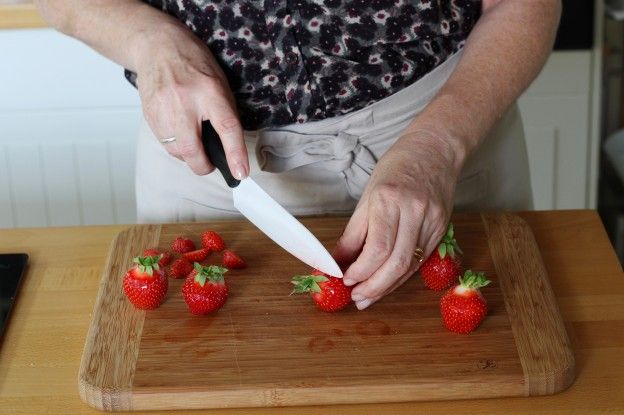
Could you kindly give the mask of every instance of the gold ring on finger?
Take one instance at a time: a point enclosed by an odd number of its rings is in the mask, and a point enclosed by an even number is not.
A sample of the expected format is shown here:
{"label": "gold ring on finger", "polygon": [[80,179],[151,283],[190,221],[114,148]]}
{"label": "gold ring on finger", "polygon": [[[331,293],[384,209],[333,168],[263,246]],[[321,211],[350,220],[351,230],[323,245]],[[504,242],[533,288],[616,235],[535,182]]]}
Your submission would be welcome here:
{"label": "gold ring on finger", "polygon": [[414,252],[414,256],[416,259],[418,263],[422,263],[424,260],[424,252],[422,248],[416,248]]}

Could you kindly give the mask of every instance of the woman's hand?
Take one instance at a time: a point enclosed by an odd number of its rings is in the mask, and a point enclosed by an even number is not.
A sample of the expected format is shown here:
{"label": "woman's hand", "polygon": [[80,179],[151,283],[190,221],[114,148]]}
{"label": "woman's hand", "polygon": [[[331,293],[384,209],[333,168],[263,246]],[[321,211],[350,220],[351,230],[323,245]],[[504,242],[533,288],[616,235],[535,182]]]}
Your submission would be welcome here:
{"label": "woman's hand", "polygon": [[87,2],[80,0],[35,0],[45,19],[54,27],[69,35],[80,39],[110,59],[137,73],[137,82],[146,120],[158,139],[176,137],[175,141],[164,144],[168,152],[185,161],[196,174],[207,174],[214,169],[204,152],[201,142],[201,122],[209,119],[221,139],[230,169],[235,177],[244,179],[249,173],[249,164],[241,125],[237,115],[235,101],[224,74],[206,45],[188,28],[174,17],[140,0],[91,0]]}
{"label": "woman's hand", "polygon": [[214,168],[210,163],[204,151],[201,141],[201,126],[203,120],[209,120],[221,138],[230,169],[236,178],[241,179],[247,176],[249,171],[249,164],[243,136],[243,131],[236,110],[234,98],[224,74],[206,45],[182,24],[163,25],[158,31],[147,34],[138,34],[142,38],[134,43],[137,84],[142,103],[145,118],[157,138],[163,139],[175,136],[176,141],[163,144],[169,153],[185,161],[195,173],[201,175],[210,173]]}
{"label": "woman's hand", "polygon": [[352,290],[352,297],[359,309],[364,309],[398,287],[414,274],[420,264],[413,255],[417,247],[423,249],[426,258],[431,254],[445,233],[452,209],[455,186],[460,170],[457,153],[452,147],[451,140],[446,141],[427,132],[414,132],[399,139],[381,159],[375,169],[360,201],[338,242],[334,255],[338,263],[352,263],[343,276],[346,285],[359,284]]}

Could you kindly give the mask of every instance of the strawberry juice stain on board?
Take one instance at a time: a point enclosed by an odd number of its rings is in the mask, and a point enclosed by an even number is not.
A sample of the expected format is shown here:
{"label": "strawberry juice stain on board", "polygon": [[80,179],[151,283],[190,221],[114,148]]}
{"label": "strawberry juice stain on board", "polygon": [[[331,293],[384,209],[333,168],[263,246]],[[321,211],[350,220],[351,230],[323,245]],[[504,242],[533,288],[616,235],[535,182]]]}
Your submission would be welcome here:
{"label": "strawberry juice stain on board", "polygon": [[356,325],[356,332],[361,336],[369,336],[390,335],[391,331],[390,327],[385,323],[379,320],[367,320]]}

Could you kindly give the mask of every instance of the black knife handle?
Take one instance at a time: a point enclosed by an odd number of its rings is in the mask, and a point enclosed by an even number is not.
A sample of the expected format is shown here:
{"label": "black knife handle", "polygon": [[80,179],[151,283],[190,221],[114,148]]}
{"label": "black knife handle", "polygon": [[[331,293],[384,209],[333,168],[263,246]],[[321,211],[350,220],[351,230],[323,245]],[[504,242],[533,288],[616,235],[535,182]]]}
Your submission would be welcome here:
{"label": "black knife handle", "polygon": [[202,141],[206,154],[213,165],[220,171],[229,187],[234,188],[239,185],[240,181],[233,176],[229,168],[223,146],[220,138],[210,122],[206,120],[202,122]]}

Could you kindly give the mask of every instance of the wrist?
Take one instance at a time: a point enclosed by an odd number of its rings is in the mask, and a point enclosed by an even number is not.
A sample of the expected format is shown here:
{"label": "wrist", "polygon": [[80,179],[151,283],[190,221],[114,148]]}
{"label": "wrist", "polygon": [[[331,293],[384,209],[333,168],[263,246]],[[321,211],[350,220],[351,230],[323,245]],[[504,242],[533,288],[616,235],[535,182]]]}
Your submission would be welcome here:
{"label": "wrist", "polygon": [[[185,42],[186,39],[182,39],[188,30],[182,23],[159,11],[147,5],[141,5],[149,8],[145,17],[140,25],[129,35],[127,40],[128,46],[128,50],[131,55],[135,70],[139,71],[142,67],[151,66],[162,57],[165,59],[174,59],[172,47],[175,48],[176,42]],[[157,14],[153,14],[154,10]]]}
{"label": "wrist", "polygon": [[446,132],[429,128],[409,128],[401,137],[399,140],[405,143],[412,148],[416,146],[425,147],[441,157],[445,160],[447,165],[451,167],[456,175],[459,175],[471,151],[471,146],[464,140],[453,136]]}

